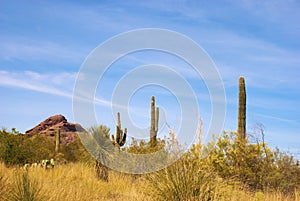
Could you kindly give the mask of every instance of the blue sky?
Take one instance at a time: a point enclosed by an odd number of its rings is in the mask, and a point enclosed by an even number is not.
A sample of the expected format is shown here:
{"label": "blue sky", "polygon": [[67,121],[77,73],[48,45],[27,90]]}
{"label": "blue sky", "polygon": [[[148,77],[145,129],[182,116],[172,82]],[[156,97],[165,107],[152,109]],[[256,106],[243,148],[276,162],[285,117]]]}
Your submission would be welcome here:
{"label": "blue sky", "polygon": [[[156,28],[169,29],[184,34],[202,46],[214,62],[223,80],[226,94],[226,111],[225,130],[237,130],[237,82],[240,75],[245,76],[247,91],[247,131],[251,133],[256,122],[264,124],[267,140],[272,147],[277,146],[296,154],[300,152],[300,103],[299,99],[300,73],[300,23],[300,3],[296,1],[244,1],[225,1],[212,3],[208,1],[89,1],[84,3],[73,1],[0,1],[0,75],[1,105],[0,125],[9,129],[14,127],[23,132],[50,116],[59,113],[65,115],[69,121],[73,121],[72,96],[75,80],[81,65],[92,50],[109,38],[126,31],[143,28]],[[201,79],[197,76],[177,58],[163,53],[149,51],[130,55],[115,63],[100,84],[96,93],[99,104],[95,106],[99,123],[105,123],[114,130],[109,105],[114,83],[127,71],[135,66],[148,64],[153,62],[171,66],[187,79],[195,89],[199,101],[200,115],[204,123],[204,129],[208,128],[210,121],[211,106],[207,89]],[[180,120],[180,110],[176,109],[178,104],[172,95],[165,90],[152,87],[146,87],[134,95],[129,104],[131,117],[140,127],[147,127],[150,96],[154,93],[157,98],[157,103],[166,113],[168,123],[174,128]]]}

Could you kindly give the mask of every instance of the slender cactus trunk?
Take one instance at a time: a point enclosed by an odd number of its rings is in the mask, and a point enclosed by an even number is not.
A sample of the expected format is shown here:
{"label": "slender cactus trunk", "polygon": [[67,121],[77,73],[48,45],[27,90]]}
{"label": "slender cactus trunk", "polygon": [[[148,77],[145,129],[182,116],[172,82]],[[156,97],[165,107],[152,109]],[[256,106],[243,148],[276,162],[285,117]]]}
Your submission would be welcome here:
{"label": "slender cactus trunk", "polygon": [[59,151],[60,147],[60,129],[58,128],[56,133],[55,140],[55,153],[56,155]]}
{"label": "slender cactus trunk", "polygon": [[155,107],[155,98],[153,95],[151,99],[150,110],[150,142],[151,146],[155,146],[156,145],[156,141],[158,129],[159,119],[159,108],[157,107]]}
{"label": "slender cactus trunk", "polygon": [[244,77],[240,77],[239,80],[239,98],[238,115],[238,133],[241,138],[244,139],[246,138],[246,93]]}

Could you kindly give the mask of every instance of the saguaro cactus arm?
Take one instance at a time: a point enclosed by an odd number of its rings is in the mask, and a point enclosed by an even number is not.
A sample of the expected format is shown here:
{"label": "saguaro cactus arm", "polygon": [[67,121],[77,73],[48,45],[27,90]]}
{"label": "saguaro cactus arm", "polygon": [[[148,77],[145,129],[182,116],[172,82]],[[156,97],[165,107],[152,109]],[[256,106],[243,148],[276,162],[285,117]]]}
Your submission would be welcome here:
{"label": "saguaro cactus arm", "polygon": [[126,141],[127,132],[127,128],[124,129],[123,137],[121,138],[120,139],[119,143],[118,143],[120,147],[124,145]]}

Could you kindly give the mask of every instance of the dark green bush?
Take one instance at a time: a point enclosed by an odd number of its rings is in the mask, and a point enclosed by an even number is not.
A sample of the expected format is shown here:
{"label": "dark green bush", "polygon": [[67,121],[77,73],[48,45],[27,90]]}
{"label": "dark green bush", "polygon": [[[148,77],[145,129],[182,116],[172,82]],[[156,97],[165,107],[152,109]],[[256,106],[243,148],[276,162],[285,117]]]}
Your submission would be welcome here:
{"label": "dark green bush", "polygon": [[[0,131],[0,160],[4,162],[7,166],[13,166],[17,165],[22,166],[27,163],[33,163],[38,162],[44,159],[49,159],[55,157],[55,141],[43,135],[35,135],[30,137],[26,135],[22,134],[13,134],[4,130]],[[63,161],[70,162],[83,161],[85,162],[91,159],[90,155],[86,151],[79,138],[76,138],[75,141],[61,147],[59,157],[63,157]]]}

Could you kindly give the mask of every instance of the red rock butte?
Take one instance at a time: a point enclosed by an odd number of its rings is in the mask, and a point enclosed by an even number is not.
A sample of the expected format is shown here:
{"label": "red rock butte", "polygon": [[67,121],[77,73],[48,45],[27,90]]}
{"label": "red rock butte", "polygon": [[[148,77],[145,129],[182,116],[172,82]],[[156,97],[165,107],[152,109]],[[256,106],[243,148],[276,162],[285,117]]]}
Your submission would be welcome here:
{"label": "red rock butte", "polygon": [[77,133],[75,132],[80,132],[84,130],[81,126],[80,124],[75,124],[68,122],[66,118],[63,115],[59,114],[60,115],[55,115],[48,118],[40,123],[36,126],[29,130],[24,133],[29,136],[34,136],[38,134],[46,136],[50,138],[55,138],[55,134],[59,128],[60,131],[61,137],[61,144],[67,144],[71,142],[74,142],[77,137]]}

